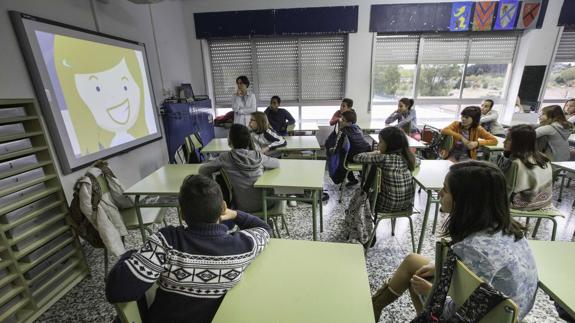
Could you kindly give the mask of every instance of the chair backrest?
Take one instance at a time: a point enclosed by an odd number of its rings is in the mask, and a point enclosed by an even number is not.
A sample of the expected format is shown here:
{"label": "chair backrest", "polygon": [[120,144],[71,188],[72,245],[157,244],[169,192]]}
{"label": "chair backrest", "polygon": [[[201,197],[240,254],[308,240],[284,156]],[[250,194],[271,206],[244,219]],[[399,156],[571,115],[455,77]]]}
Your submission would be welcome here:
{"label": "chair backrest", "polygon": [[[130,302],[120,303],[114,304],[117,312],[122,323],[142,323],[142,320],[137,301],[132,301]],[[148,309],[154,301],[158,286],[159,285],[155,284],[147,290],[145,294]]]}
{"label": "chair backrest", "polygon": [[226,202],[229,208],[234,208],[235,204],[233,198],[233,188],[230,177],[229,176],[225,170],[225,169],[221,168],[219,177],[216,177],[216,180],[220,186],[222,190],[223,198]]}
{"label": "chair backrest", "polygon": [[115,306],[121,322],[124,323],[142,323],[142,320],[136,300],[131,302],[121,303],[115,304]]}
{"label": "chair backrest", "polygon": [[184,138],[184,144],[177,149],[175,156],[176,162],[179,163],[184,160],[186,164],[191,163],[201,163],[205,159],[203,155],[200,150],[204,147],[202,140],[199,133],[196,132],[189,135]]}
{"label": "chair backrest", "polygon": [[[476,288],[484,281],[474,273],[461,261],[457,259],[448,294],[458,308],[463,305]],[[510,299],[506,299],[485,315],[479,322],[482,323],[498,322],[505,323],[516,323],[518,315],[518,306]],[[439,275],[441,266],[446,258],[447,252],[447,242],[443,240],[437,243],[436,254],[436,278]]]}

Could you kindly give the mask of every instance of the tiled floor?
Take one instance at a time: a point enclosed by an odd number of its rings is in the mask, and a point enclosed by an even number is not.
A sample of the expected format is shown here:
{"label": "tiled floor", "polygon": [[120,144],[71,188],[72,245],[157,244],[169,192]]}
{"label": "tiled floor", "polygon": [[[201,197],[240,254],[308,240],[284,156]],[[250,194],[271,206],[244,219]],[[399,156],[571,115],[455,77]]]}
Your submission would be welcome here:
{"label": "tiled floor", "polygon": [[[92,276],[84,280],[65,297],[59,301],[48,311],[41,316],[38,322],[111,322],[115,315],[113,307],[105,301],[103,278],[103,251],[85,247],[86,257],[92,270]],[[381,285],[384,279],[390,276],[402,260],[411,250],[407,220],[398,220],[395,231],[395,236],[391,236],[391,229],[389,221],[382,221],[377,233],[377,243],[367,254],[367,269],[372,294]],[[320,234],[323,241],[343,241],[342,227],[345,206],[349,201],[351,190],[346,189],[342,205],[337,202],[338,191],[336,185],[325,185],[331,197],[324,207],[324,232]],[[294,208],[289,208],[287,218],[291,235],[288,239],[300,239],[311,240],[312,234],[310,214],[312,207],[308,204],[301,204]],[[565,191],[562,203],[555,204],[567,217],[558,221],[558,229],[557,240],[572,240],[575,229],[575,212],[571,209],[575,198],[575,190],[571,188]],[[524,321],[529,323],[554,322],[561,322],[556,313],[553,304],[543,292],[539,290],[535,306]],[[379,322],[407,322],[415,316],[409,296],[405,295],[384,310]],[[429,223],[421,254],[434,256],[434,242],[436,237],[431,234],[431,225]],[[134,248],[141,243],[139,234],[133,231],[127,240],[128,247]],[[538,234],[538,239],[549,239],[551,227],[544,223]],[[426,196],[423,192],[416,195],[416,205],[420,210],[424,209]],[[421,226],[422,216],[417,214],[414,218],[415,231],[418,239]],[[170,222],[177,223],[173,215]],[[112,258],[111,263],[116,261]]]}

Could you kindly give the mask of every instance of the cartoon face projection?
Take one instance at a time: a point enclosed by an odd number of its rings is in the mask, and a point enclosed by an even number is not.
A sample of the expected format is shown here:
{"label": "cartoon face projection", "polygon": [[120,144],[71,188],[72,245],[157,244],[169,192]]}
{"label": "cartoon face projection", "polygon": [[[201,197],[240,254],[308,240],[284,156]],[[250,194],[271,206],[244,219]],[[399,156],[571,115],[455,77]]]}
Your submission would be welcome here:
{"label": "cartoon face projection", "polygon": [[54,36],[54,62],[69,116],[73,134],[67,126],[68,134],[76,136],[79,147],[79,154],[84,155],[96,152],[106,148],[116,146],[149,134],[144,115],[145,104],[143,90],[146,85],[143,76],[144,68],[139,62],[135,50],[58,35]]}
{"label": "cartoon face projection", "polygon": [[140,99],[140,93],[141,89],[135,81],[128,68],[124,58],[118,64],[110,69],[101,72],[75,75],[75,82],[76,88],[80,96],[86,105],[90,110],[98,126],[108,131],[116,133],[124,133],[134,125],[137,119],[139,113]]}

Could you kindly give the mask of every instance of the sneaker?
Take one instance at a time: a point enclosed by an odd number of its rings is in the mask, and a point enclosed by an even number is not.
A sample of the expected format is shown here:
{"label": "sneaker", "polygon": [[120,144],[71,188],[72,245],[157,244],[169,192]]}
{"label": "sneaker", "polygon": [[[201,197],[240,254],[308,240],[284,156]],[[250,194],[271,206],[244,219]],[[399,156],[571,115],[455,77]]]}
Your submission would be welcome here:
{"label": "sneaker", "polygon": [[[288,206],[292,207],[296,207],[297,205],[297,201],[291,200],[289,201],[288,202]],[[295,195],[291,195],[290,197],[295,197]]]}
{"label": "sneaker", "polygon": [[322,198],[322,202],[324,202],[329,200],[329,196],[328,193],[324,192],[323,191]]}

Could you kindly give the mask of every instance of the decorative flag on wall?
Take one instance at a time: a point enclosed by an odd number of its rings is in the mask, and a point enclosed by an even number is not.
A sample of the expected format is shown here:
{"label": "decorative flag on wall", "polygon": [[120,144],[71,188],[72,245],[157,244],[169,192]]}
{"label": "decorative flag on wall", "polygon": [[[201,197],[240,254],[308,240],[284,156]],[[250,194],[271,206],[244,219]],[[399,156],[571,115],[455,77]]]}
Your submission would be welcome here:
{"label": "decorative flag on wall", "polygon": [[474,2],[456,2],[452,4],[450,27],[450,31],[465,31],[469,30],[469,25],[471,17],[471,11],[473,7]]}
{"label": "decorative flag on wall", "polygon": [[519,0],[500,0],[497,12],[497,16],[494,28],[494,30],[510,30],[514,29],[518,14],[519,8]]}
{"label": "decorative flag on wall", "polygon": [[482,2],[476,2],[475,7],[472,25],[472,31],[488,31],[492,30],[493,26],[493,21],[498,1],[484,1]]}
{"label": "decorative flag on wall", "polygon": [[521,9],[517,26],[518,29],[529,29],[535,27],[541,10],[542,2],[541,0],[524,0]]}

